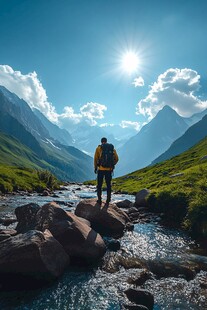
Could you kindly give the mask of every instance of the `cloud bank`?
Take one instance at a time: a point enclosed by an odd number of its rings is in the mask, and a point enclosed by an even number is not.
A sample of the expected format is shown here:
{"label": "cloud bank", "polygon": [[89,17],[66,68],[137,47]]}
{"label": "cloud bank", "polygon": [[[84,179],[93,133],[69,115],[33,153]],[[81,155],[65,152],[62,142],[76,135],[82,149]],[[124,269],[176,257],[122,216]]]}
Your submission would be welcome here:
{"label": "cloud bank", "polygon": [[[76,112],[72,106],[65,106],[62,113],[58,114],[54,106],[49,101],[45,90],[37,76],[36,72],[26,74],[13,70],[9,65],[0,65],[0,84],[23,99],[29,104],[31,108],[38,108],[49,120],[70,131],[74,124],[85,122],[92,126],[97,125],[97,121],[104,118],[104,114],[107,109],[105,105],[94,102],[88,102],[80,107]],[[207,101],[202,100],[197,94],[201,87],[200,82],[200,75],[195,71],[191,69],[175,69],[171,68],[159,76],[156,82],[151,85],[147,96],[138,102],[136,114],[140,114],[145,116],[145,120],[151,120],[164,105],[169,105],[178,112],[181,116],[188,117],[207,108]],[[139,130],[143,124],[142,123],[123,120],[120,124],[121,128],[132,128]],[[144,81],[142,77],[137,77],[132,84],[136,87],[144,86]]]}
{"label": "cloud bank", "polygon": [[24,75],[19,71],[14,71],[10,66],[6,65],[0,65],[0,84],[6,87],[10,91],[14,93],[19,97],[25,100],[29,104],[31,108],[36,108],[40,110],[44,114],[53,122],[57,123],[58,119],[57,118],[57,114],[54,107],[48,100],[46,92],[38,78],[36,72],[29,73]]}
{"label": "cloud bank", "polygon": [[136,130],[137,131],[141,128],[141,124],[137,122],[123,120],[120,124],[121,127],[124,128],[132,128]]}
{"label": "cloud bank", "polygon": [[103,119],[104,117],[104,113],[107,109],[107,107],[106,106],[99,103],[92,102],[88,102],[80,108],[78,113],[75,113],[74,109],[72,107],[68,106],[65,107],[63,113],[58,116],[58,118],[60,126],[70,130],[73,125],[81,122],[85,122],[92,126],[98,125],[97,124],[97,119]]}
{"label": "cloud bank", "polygon": [[195,71],[191,69],[175,69],[171,68],[159,76],[157,80],[150,88],[148,95],[143,99],[139,101],[137,107],[136,114],[141,114],[147,117],[148,120],[152,119],[163,106],[168,105],[170,106],[180,114],[181,116],[188,117],[195,113],[199,112],[207,108],[207,101],[202,101],[196,94],[199,90],[201,86],[200,83],[200,75]]}
{"label": "cloud bank", "polygon": [[10,91],[14,93],[19,97],[26,101],[32,109],[35,108],[39,109],[50,121],[57,124],[61,127],[65,127],[69,129],[73,125],[84,121],[91,125],[96,125],[97,121],[95,120],[104,118],[104,113],[107,109],[106,106],[99,103],[89,102],[80,107],[79,111],[76,113],[72,107],[68,106],[64,107],[63,113],[59,114],[56,111],[54,106],[49,101],[45,90],[37,76],[36,72],[29,73],[27,74],[23,74],[19,71],[14,71],[10,66],[6,65],[0,65],[0,84],[6,87]]}

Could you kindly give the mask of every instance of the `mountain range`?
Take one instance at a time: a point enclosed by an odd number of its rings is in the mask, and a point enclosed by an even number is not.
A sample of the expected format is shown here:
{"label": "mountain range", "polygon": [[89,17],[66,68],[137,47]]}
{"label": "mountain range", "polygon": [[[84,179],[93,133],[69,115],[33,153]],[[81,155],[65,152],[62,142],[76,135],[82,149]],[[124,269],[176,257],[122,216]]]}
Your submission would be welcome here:
{"label": "mountain range", "polygon": [[[48,169],[60,179],[70,181],[83,181],[93,177],[93,163],[92,158],[88,156],[73,146],[62,145],[57,139],[57,134],[55,138],[51,136],[53,127],[52,124],[46,128],[41,120],[36,115],[25,101],[9,91],[4,87],[0,85],[0,130],[4,133],[16,138],[19,142],[31,150],[44,164],[41,165],[43,169]],[[17,157],[14,164],[19,165],[18,158]],[[30,158],[32,167],[33,158]],[[62,135],[67,139],[67,136]],[[70,137],[69,132],[68,135]]]}
{"label": "mountain range", "polygon": [[164,108],[158,112],[156,116],[147,124],[133,137],[128,140],[118,151],[120,159],[120,163],[116,169],[116,175],[120,176],[134,171],[150,165],[157,157],[158,159],[157,163],[160,159],[159,156],[167,150],[171,145],[175,141],[184,134],[187,129],[189,128],[190,124],[194,124],[195,120],[199,121],[207,111],[207,110],[197,114],[191,118],[186,119],[177,114],[177,112],[168,106],[164,106]]}
{"label": "mountain range", "polygon": [[37,109],[32,110],[26,102],[0,85],[0,141],[1,145],[0,152],[0,163],[6,164],[8,157],[8,164],[30,167],[34,167],[38,169],[48,169],[60,179],[70,181],[82,181],[94,178],[93,171],[93,159],[88,154],[92,156],[102,137],[106,136],[109,142],[113,143],[118,152],[119,160],[115,175],[123,175],[147,166],[152,163],[156,163],[181,153],[195,144],[207,135],[207,109],[188,118],[182,117],[174,110],[168,106],[159,111],[156,116],[137,133],[134,128],[122,128],[118,126],[98,127],[100,126],[91,126],[86,122],[74,125],[70,132],[52,123]]}
{"label": "mountain range", "polygon": [[201,140],[207,136],[207,115],[205,115],[201,120],[190,127],[187,130],[184,134],[171,144],[171,146],[161,155],[152,162],[152,164],[158,163],[165,160],[169,159],[175,156],[180,154],[189,149],[196,144]]}

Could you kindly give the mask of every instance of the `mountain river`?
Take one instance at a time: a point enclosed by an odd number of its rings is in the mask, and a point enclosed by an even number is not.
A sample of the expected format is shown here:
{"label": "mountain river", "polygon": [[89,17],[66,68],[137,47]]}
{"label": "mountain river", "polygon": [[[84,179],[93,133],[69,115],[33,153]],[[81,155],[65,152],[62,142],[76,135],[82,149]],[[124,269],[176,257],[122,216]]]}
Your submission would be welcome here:
{"label": "mountain river", "polygon": [[[195,247],[194,241],[189,238],[184,232],[163,227],[156,220],[149,223],[135,224],[134,231],[130,232],[126,232],[120,240],[121,248],[129,257],[134,258],[138,257],[146,262],[156,262],[168,261],[179,264],[180,261],[197,262],[202,262],[204,268],[197,273],[193,279],[187,281],[182,275],[175,277],[153,277],[145,282],[141,287],[153,293],[155,300],[154,310],[168,309],[171,310],[190,310],[207,309],[207,257],[197,254],[191,249]],[[135,276],[138,270],[134,268],[127,269],[120,267],[116,272],[112,273],[102,270],[101,265],[89,269],[79,268],[69,268],[62,277],[47,286],[37,289],[20,291],[0,292],[0,309],[31,310],[106,310],[123,309],[122,305],[128,302],[124,293],[124,290],[133,285],[128,283],[128,278]],[[19,194],[1,197],[0,204],[0,217],[11,217],[16,207],[32,202],[42,205],[50,201],[56,201],[64,209],[68,211],[74,211],[76,205],[81,199],[96,197],[95,187],[82,185],[72,184],[61,191],[57,191],[53,197],[47,196],[41,196],[37,194],[23,195]],[[134,196],[114,194],[113,201],[128,199],[134,202]],[[0,229],[5,227],[0,225]]]}

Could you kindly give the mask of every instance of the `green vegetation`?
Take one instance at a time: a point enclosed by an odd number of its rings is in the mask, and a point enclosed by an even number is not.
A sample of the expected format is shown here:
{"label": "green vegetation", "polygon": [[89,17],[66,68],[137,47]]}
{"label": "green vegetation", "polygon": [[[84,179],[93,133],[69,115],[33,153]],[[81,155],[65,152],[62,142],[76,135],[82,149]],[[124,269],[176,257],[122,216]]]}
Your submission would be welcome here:
{"label": "green vegetation", "polygon": [[[187,151],[166,161],[150,166],[113,180],[113,190],[131,194],[135,194],[142,189],[146,188],[150,190],[150,194],[148,198],[149,207],[154,211],[163,213],[166,221],[174,225],[181,225],[199,235],[207,235],[207,137]],[[94,182],[90,182],[90,184],[94,184]]]}
{"label": "green vegetation", "polygon": [[33,152],[29,148],[22,144],[16,139],[1,132],[0,133],[0,191],[4,193],[19,190],[26,190],[30,191],[35,190],[40,192],[46,188],[54,189],[59,187],[57,179],[46,169],[50,169],[50,165],[44,161],[39,159],[37,155]]}
{"label": "green vegetation", "polygon": [[50,172],[46,171],[35,170],[28,168],[19,168],[14,166],[10,166],[0,165],[0,192],[5,193],[20,190],[34,191],[41,192],[46,188],[55,189],[59,188],[59,182]]}
{"label": "green vegetation", "polygon": [[4,165],[11,166],[25,167],[35,169],[48,169],[48,171],[51,166],[45,161],[43,160],[40,160],[38,156],[29,148],[13,137],[1,132],[0,133],[0,164]]}

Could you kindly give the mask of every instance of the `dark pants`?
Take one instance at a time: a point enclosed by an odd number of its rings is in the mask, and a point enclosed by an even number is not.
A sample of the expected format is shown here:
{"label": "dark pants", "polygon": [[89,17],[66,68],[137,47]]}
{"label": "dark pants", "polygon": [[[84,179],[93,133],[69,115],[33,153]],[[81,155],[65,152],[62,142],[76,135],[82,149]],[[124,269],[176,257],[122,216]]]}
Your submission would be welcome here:
{"label": "dark pants", "polygon": [[104,177],[105,177],[105,181],[107,186],[107,201],[109,202],[111,199],[111,183],[112,175],[112,171],[102,170],[98,170],[97,181],[97,192],[98,200],[102,201],[101,200],[102,190],[102,186]]}

